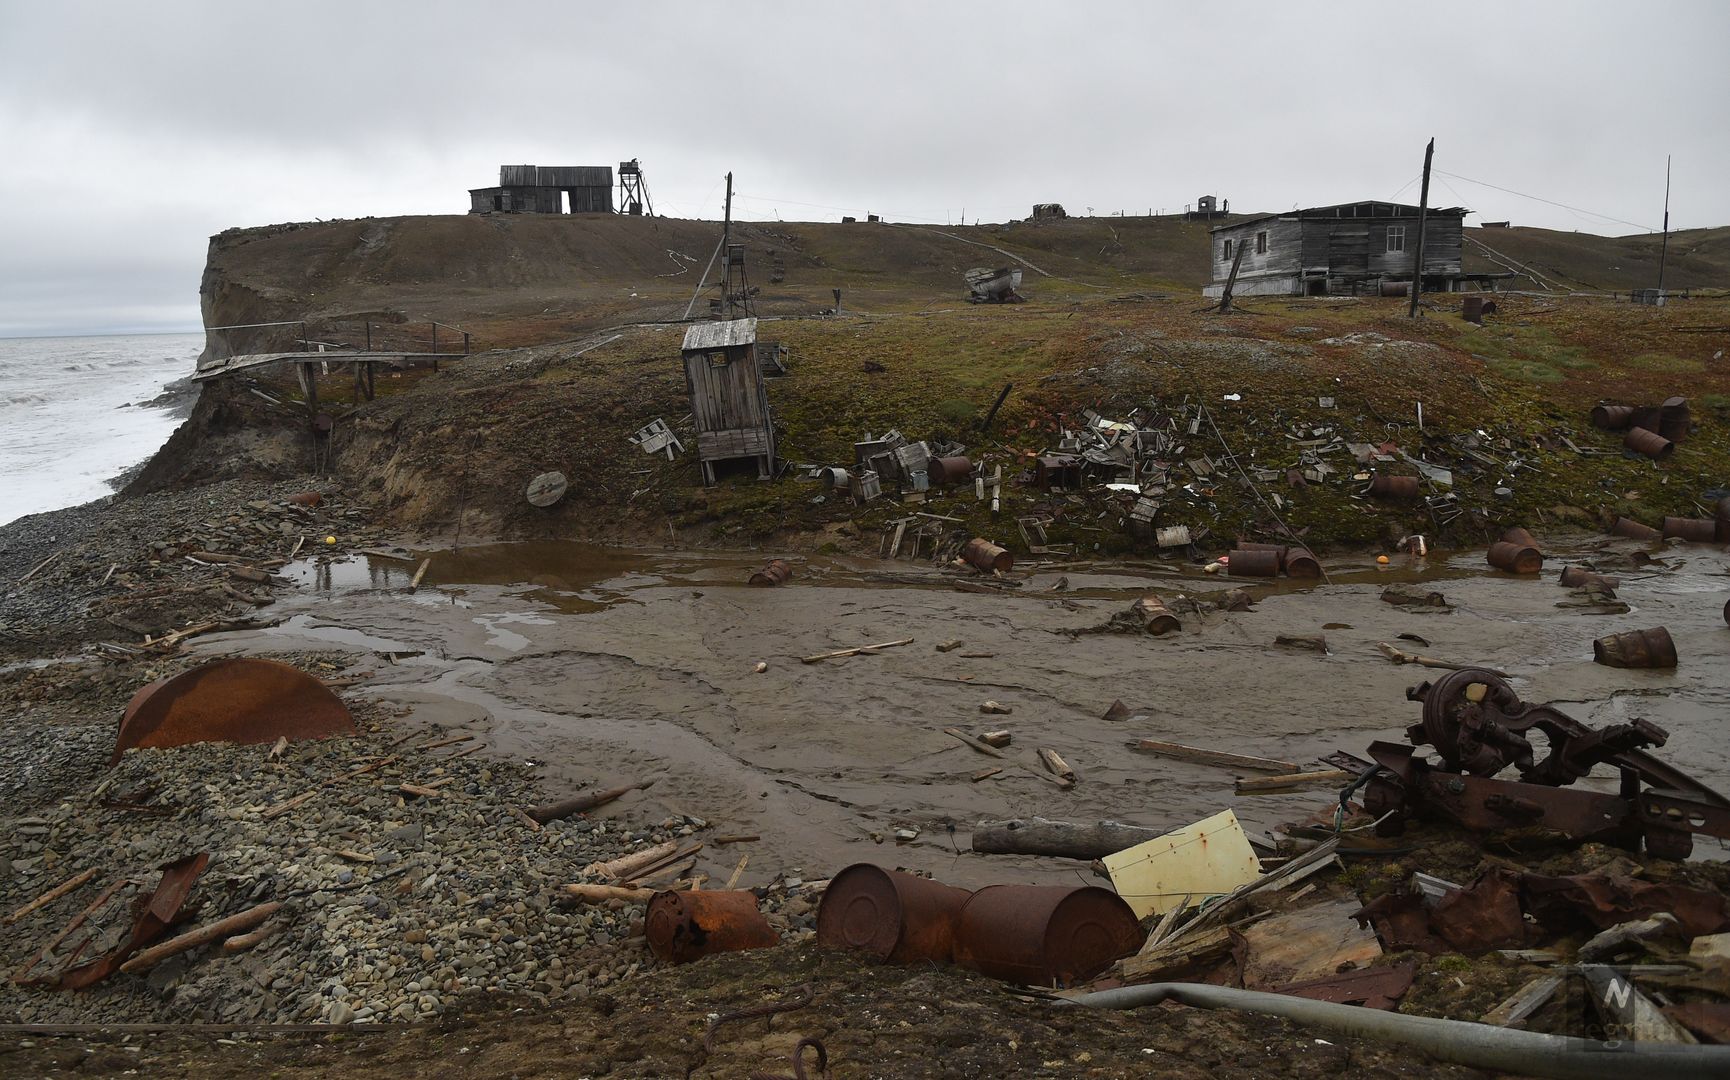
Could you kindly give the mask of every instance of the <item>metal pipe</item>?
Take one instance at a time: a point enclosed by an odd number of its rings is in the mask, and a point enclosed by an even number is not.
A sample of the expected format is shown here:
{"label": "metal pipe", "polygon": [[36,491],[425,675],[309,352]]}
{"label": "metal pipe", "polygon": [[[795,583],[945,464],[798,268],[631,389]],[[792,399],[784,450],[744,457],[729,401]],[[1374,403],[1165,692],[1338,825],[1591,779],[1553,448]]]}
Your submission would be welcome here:
{"label": "metal pipe", "polygon": [[1277,1016],[1344,1034],[1407,1044],[1439,1060],[1484,1069],[1566,1080],[1626,1080],[1631,1076],[1663,1076],[1670,1080],[1698,1080],[1730,1074],[1730,1047],[1623,1042],[1613,1043],[1504,1028],[1481,1023],[1417,1016],[1277,994],[1201,984],[1157,983],[1091,993],[1065,1001],[1096,1008],[1127,1009],[1172,1000],[1198,1008],[1226,1008]]}

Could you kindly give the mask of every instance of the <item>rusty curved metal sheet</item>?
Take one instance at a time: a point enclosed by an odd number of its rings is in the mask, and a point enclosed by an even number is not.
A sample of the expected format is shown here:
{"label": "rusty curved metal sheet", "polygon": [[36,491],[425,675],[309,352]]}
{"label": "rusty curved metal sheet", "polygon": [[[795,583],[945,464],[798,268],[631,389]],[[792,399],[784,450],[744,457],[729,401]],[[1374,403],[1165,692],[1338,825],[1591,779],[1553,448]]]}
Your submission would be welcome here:
{"label": "rusty curved metal sheet", "polygon": [[200,852],[163,865],[157,886],[139,909],[130,935],[127,940],[109,953],[97,959],[64,971],[56,977],[33,983],[54,989],[71,990],[82,989],[108,978],[134,953],[158,939],[181,918],[181,911],[194,885],[208,863],[210,856],[208,852]]}
{"label": "rusty curved metal sheet", "polygon": [[304,739],[356,733],[355,723],[343,702],[319,680],[289,665],[262,659],[232,658],[215,661],[148,684],[133,695],[122,717],[110,766],[118,762],[126,749],[133,747],[169,747],[208,741],[263,743],[282,737]]}

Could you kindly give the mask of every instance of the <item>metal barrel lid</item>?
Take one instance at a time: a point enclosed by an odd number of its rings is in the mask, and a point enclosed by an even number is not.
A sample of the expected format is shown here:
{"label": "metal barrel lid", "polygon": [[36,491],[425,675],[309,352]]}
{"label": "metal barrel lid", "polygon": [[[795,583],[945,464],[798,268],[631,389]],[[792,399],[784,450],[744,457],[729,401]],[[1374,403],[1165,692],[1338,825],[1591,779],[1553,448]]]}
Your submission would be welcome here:
{"label": "metal barrel lid", "polygon": [[110,764],[118,762],[126,749],[133,747],[170,747],[205,741],[248,743],[274,742],[277,738],[304,739],[356,733],[353,719],[341,699],[318,679],[289,665],[255,658],[229,658],[208,663],[150,683],[136,692],[124,710]]}

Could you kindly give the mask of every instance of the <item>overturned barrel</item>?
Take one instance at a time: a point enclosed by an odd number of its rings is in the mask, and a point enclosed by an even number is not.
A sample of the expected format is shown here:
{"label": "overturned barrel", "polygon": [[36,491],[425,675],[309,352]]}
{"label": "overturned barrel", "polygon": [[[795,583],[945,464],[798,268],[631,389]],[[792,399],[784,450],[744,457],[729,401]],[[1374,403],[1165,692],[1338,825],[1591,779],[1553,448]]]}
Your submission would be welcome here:
{"label": "overturned barrel", "polygon": [[1156,636],[1181,630],[1181,623],[1157,594],[1149,594],[1137,600],[1132,606],[1132,611],[1142,622],[1147,633]]}
{"label": "overturned barrel", "polygon": [[1506,529],[1499,539],[1503,542],[1536,548],[1541,550],[1541,546],[1535,536],[1523,527],[1514,526]]}
{"label": "overturned barrel", "polygon": [[1595,573],[1576,566],[1567,566],[1561,571],[1560,584],[1565,587],[1574,588],[1588,586],[1597,586],[1613,590],[1621,585],[1619,578]]}
{"label": "overturned barrel", "polygon": [[1008,550],[982,538],[974,538],[965,545],[962,552],[962,559],[984,573],[999,572],[1007,572],[1013,567],[1014,557]]}
{"label": "overturned barrel", "polygon": [[1232,576],[1277,577],[1283,561],[1283,549],[1273,550],[1265,550],[1241,546],[1230,553],[1227,562],[1228,571]]}
{"label": "overturned barrel", "polygon": [[771,587],[780,585],[792,577],[792,568],[786,561],[778,559],[773,559],[762,569],[752,574],[748,580],[748,585],[760,587]]}
{"label": "overturned barrel", "polygon": [[1594,662],[1608,666],[1626,668],[1675,668],[1678,663],[1674,642],[1665,627],[1655,628],[1612,635],[1597,639],[1593,642]]}
{"label": "overturned barrel", "polygon": [[650,900],[645,918],[645,936],[652,952],[663,962],[678,964],[688,963],[714,953],[773,947],[780,939],[761,914],[756,896],[749,891],[715,890],[657,892]]}
{"label": "overturned barrel", "polygon": [[1634,520],[1619,516],[1613,523],[1610,531],[1614,535],[1625,538],[1646,541],[1658,540],[1663,538],[1663,534],[1659,530]]}
{"label": "overturned barrel", "polygon": [[1409,501],[1417,499],[1420,494],[1419,478],[1414,476],[1378,474],[1372,477],[1368,493],[1373,497],[1391,501]]}
{"label": "overturned barrel", "polygon": [[1488,562],[1494,567],[1511,573],[1522,574],[1535,574],[1541,572],[1543,557],[1538,548],[1528,545],[1505,541],[1491,544],[1487,552]]}
{"label": "overturned barrel", "polygon": [[995,978],[1026,985],[1067,985],[1091,978],[1140,947],[1144,937],[1131,907],[1115,893],[1099,887],[1000,885],[978,889],[961,910],[956,929],[955,960],[960,965]]}
{"label": "overturned barrel", "polygon": [[945,486],[962,483],[970,478],[974,467],[970,460],[963,456],[932,458],[928,463],[927,469],[930,483],[934,486]]}
{"label": "overturned barrel", "polygon": [[1667,516],[1662,519],[1661,532],[1663,537],[1680,539],[1694,543],[1709,543],[1714,541],[1717,535],[1718,523],[1712,519],[1673,517]]}
{"label": "overturned barrel", "polygon": [[1604,430],[1621,431],[1631,426],[1635,410],[1633,406],[1601,404],[1591,410],[1590,421],[1594,427]]}
{"label": "overturned barrel", "polygon": [[818,470],[818,476],[825,490],[850,490],[854,479],[847,469],[839,467],[823,467]]}
{"label": "overturned barrel", "polygon": [[1321,577],[1320,561],[1306,548],[1294,547],[1287,550],[1285,561],[1285,571],[1290,578],[1313,579]]}
{"label": "overturned barrel", "polygon": [[1673,441],[1645,428],[1636,426],[1629,429],[1624,439],[1624,447],[1657,460],[1664,460],[1672,454],[1674,447]]}
{"label": "overturned barrel", "polygon": [[817,941],[822,946],[859,951],[879,962],[909,963],[926,961],[945,964],[953,962],[955,931],[959,913],[971,895],[969,891],[865,862],[847,867],[833,877],[820,902],[816,926]]}

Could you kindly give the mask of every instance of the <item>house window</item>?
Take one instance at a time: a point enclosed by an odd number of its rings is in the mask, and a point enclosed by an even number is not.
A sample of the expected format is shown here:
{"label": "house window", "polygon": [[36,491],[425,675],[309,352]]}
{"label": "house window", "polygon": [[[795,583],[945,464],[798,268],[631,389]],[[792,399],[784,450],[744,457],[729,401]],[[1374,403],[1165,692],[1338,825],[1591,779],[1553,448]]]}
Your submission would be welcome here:
{"label": "house window", "polygon": [[1257,233],[1256,238],[1256,254],[1261,255],[1267,253],[1268,247],[1268,234],[1265,230]]}
{"label": "house window", "polygon": [[1223,243],[1223,249],[1222,258],[1228,261],[1232,258],[1233,252],[1233,241],[1227,238]]}
{"label": "house window", "polygon": [[1405,251],[1405,226],[1390,225],[1387,229],[1386,236],[1386,251],[1390,253],[1400,253]]}

